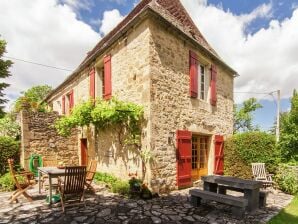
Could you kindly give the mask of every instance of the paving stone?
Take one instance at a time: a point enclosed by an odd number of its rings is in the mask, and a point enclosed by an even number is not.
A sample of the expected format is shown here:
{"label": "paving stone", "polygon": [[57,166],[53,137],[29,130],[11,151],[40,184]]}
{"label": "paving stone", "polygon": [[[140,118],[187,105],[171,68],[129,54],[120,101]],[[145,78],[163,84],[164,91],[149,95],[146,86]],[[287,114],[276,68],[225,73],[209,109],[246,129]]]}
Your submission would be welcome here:
{"label": "paving stone", "polygon": [[174,221],[180,221],[182,218],[180,216],[176,215],[169,215],[169,218]]}
{"label": "paving stone", "polygon": [[153,223],[160,223],[163,221],[159,218],[154,216],[151,217]]}
{"label": "paving stone", "polygon": [[111,209],[110,208],[106,208],[108,209],[105,209],[101,211],[97,214],[97,217],[103,217],[109,215],[111,213]]}
{"label": "paving stone", "polygon": [[74,220],[80,222],[82,222],[88,218],[87,216],[80,216],[78,217],[74,217]]}

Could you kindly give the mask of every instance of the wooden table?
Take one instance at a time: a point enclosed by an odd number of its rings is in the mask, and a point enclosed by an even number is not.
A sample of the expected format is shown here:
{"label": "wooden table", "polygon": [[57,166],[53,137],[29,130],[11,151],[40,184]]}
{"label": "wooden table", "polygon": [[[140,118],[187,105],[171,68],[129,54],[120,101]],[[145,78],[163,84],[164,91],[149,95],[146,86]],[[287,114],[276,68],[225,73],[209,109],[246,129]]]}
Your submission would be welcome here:
{"label": "wooden table", "polygon": [[64,176],[65,172],[65,169],[61,169],[56,167],[38,167],[38,171],[39,185],[39,193],[41,193],[41,178],[42,174],[48,175],[49,179],[49,199],[50,197],[49,203],[52,204],[52,178],[57,178],[59,176]]}
{"label": "wooden table", "polygon": [[213,192],[218,193],[223,193],[225,192],[219,190],[220,185],[221,186],[227,186],[227,188],[231,190],[240,191],[244,193],[244,198],[248,199],[248,205],[247,210],[249,211],[253,211],[259,208],[259,196],[260,188],[262,187],[262,183],[258,181],[241,179],[240,178],[225,176],[210,175],[208,176],[203,176],[202,179],[204,182],[204,190]]}

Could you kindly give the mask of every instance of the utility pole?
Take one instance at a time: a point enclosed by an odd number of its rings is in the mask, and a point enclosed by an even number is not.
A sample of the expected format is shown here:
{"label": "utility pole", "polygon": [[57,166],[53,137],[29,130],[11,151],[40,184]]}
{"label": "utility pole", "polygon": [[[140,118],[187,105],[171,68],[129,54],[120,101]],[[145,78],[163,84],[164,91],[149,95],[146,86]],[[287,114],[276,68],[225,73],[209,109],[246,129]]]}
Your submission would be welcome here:
{"label": "utility pole", "polygon": [[276,123],[276,139],[277,143],[279,141],[280,133],[280,90],[277,90],[277,116],[276,120],[277,118]]}

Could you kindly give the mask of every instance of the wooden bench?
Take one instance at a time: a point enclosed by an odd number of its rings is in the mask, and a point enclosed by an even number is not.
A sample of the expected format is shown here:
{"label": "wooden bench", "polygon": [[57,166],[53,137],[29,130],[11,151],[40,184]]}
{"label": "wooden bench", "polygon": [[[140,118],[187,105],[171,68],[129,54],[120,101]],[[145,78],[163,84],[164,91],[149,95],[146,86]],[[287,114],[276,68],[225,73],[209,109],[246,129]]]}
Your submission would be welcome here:
{"label": "wooden bench", "polygon": [[[226,190],[230,190],[240,192],[243,192],[241,193],[245,192],[241,189],[229,186],[221,185],[219,185],[218,188],[218,193],[221,194],[226,194]],[[266,203],[267,199],[266,201],[268,194],[268,192],[264,191],[260,191],[259,194],[259,208],[267,206],[266,205]]]}
{"label": "wooden bench", "polygon": [[191,189],[189,192],[191,196],[191,203],[192,205],[198,207],[201,203],[201,199],[214,201],[232,206],[232,214],[235,216],[240,217],[240,218],[244,216],[245,210],[248,204],[248,200],[243,198],[239,198],[234,196],[219,194],[212,192],[202,190],[198,189]]}

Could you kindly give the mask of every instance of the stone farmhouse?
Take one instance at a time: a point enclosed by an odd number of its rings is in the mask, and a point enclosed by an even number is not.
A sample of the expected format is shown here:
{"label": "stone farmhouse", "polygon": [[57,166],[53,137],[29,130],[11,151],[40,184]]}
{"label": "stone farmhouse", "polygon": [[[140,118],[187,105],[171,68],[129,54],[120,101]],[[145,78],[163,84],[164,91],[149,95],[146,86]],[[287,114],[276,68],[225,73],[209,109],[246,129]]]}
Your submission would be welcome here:
{"label": "stone farmhouse", "polygon": [[[142,0],[128,15],[89,52],[84,60],[70,76],[47,96],[45,100],[53,110],[62,115],[67,115],[75,105],[91,98],[103,98],[108,100],[113,96],[117,96],[121,100],[133,102],[144,106],[144,116],[146,121],[142,131],[142,146],[145,150],[149,150],[153,156],[153,163],[146,164],[147,168],[146,182],[156,191],[167,191],[190,185],[204,174],[223,174],[223,143],[225,138],[233,133],[233,80],[237,73],[223,61],[205,39],[192,20],[179,0]],[[142,170],[140,159],[131,152],[122,149],[113,130],[100,133],[96,140],[92,127],[79,130],[75,142],[78,154],[78,163],[84,165],[91,159],[98,159],[98,171],[111,173],[119,177],[128,179],[132,173],[141,176]]]}

